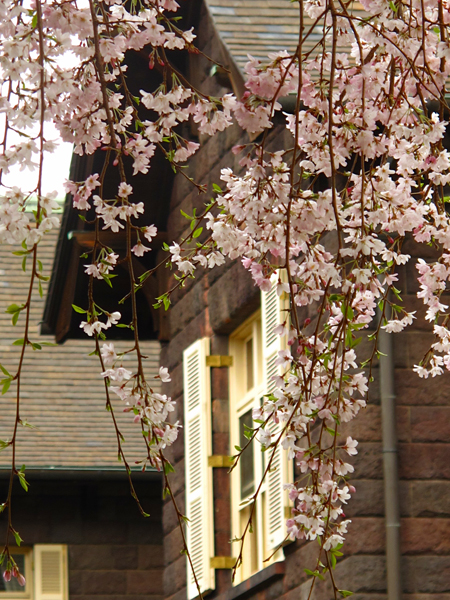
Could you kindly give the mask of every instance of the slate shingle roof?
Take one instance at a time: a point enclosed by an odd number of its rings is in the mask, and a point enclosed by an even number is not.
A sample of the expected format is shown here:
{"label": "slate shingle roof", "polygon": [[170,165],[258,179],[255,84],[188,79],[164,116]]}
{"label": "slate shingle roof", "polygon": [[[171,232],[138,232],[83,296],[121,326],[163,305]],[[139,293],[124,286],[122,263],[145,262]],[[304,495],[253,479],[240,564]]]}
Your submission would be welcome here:
{"label": "slate shingle roof", "polygon": [[[239,68],[243,71],[249,54],[266,62],[268,53],[281,51],[286,49],[291,52],[297,47],[298,41],[299,17],[298,3],[287,0],[205,0],[208,6],[219,34]],[[311,50],[322,37],[322,26],[318,25],[308,38],[304,46],[304,52]],[[361,6],[357,1],[348,10],[365,16]],[[305,15],[304,20],[304,30],[306,33],[315,22]]]}
{"label": "slate shingle roof", "polygon": [[[24,427],[19,429],[18,462],[32,468],[89,468],[108,469],[121,466],[117,459],[115,435],[110,415],[105,409],[103,381],[99,374],[100,368],[97,356],[87,356],[93,349],[92,338],[70,340],[58,347],[44,347],[40,352],[28,350],[22,382],[21,418],[37,428],[31,429]],[[10,344],[16,339],[22,337],[23,319],[14,328],[11,323],[11,316],[4,312],[9,303],[22,303],[26,296],[29,273],[23,273],[21,266],[22,257],[12,256],[12,247],[0,243],[0,363],[14,374],[21,348]],[[146,455],[139,426],[133,423],[131,414],[124,414],[120,399],[113,397],[117,417],[126,440],[124,447],[131,466]],[[15,384],[5,395],[0,397],[0,440],[10,439],[14,420],[15,402]],[[39,248],[39,257],[43,264],[45,274],[50,275],[57,238],[57,231],[46,235]],[[31,340],[54,342],[52,337],[39,335],[38,323],[42,316],[44,301],[36,292],[33,302]],[[144,353],[149,356],[147,372],[150,377],[157,373],[159,362],[159,342],[144,342]],[[0,455],[0,469],[8,467],[9,451],[2,451]],[[116,348],[123,349],[130,346],[125,342],[116,342]]]}

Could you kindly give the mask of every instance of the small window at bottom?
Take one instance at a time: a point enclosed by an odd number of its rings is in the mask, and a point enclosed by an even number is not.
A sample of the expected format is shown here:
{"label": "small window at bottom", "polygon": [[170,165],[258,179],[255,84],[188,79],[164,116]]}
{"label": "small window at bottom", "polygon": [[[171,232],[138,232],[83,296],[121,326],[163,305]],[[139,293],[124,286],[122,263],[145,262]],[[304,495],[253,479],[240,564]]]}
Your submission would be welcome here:
{"label": "small window at bottom", "polygon": [[[32,585],[32,572],[31,568],[32,554],[32,548],[21,548],[11,551],[11,556],[18,568],[21,575],[25,577],[25,585],[21,586],[15,577],[11,577],[10,581],[5,581],[1,573],[0,575],[0,600],[16,600],[28,598],[29,600],[31,597]],[[6,571],[6,562],[4,562],[2,566],[2,572]]]}
{"label": "small window at bottom", "polygon": [[[5,592],[24,592],[24,587],[20,586],[15,577],[11,577],[11,581],[5,581],[3,577],[0,577],[0,591]],[[12,558],[14,559],[21,574],[25,574],[25,554],[17,554],[11,553]]]}

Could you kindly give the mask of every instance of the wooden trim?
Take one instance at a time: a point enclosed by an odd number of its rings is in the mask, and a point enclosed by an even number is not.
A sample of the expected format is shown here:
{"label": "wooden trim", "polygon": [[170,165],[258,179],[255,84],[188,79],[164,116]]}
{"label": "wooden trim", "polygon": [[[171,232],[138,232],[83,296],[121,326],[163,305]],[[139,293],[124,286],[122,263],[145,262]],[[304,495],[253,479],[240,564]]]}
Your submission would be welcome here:
{"label": "wooden trim", "polygon": [[223,467],[228,468],[232,466],[234,462],[232,457],[225,455],[212,455],[208,457],[208,466],[215,468],[219,468]]}
{"label": "wooden trim", "polygon": [[210,558],[210,564],[211,568],[216,569],[234,569],[236,562],[236,558],[229,556],[218,556]]}
{"label": "wooden trim", "polygon": [[233,365],[233,356],[215,355],[210,355],[206,357],[206,366],[211,367],[229,367]]}

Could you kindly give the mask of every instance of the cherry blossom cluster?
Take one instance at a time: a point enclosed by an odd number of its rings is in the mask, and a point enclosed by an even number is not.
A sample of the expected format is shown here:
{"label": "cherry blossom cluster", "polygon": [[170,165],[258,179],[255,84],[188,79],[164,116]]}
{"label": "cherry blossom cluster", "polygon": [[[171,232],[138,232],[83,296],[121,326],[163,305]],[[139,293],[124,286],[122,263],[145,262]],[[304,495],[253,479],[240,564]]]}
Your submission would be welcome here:
{"label": "cherry blossom cluster", "polygon": [[21,191],[15,186],[10,189],[5,190],[4,194],[0,199],[0,241],[11,245],[24,242],[27,246],[31,248],[41,240],[43,236],[54,228],[59,228],[59,218],[52,214],[53,210],[58,209],[59,206],[55,199],[56,194],[54,193],[41,197],[40,206],[41,208],[39,222],[36,223],[34,215],[27,210],[27,199]]}
{"label": "cherry blossom cluster", "polygon": [[[164,394],[154,392],[143,378],[122,366],[122,356],[118,356],[112,343],[104,343],[100,352],[106,370],[100,375],[109,381],[109,388],[125,405],[124,411],[134,413],[134,423],[140,424],[144,433],[148,452],[147,459],[150,465],[160,470],[163,466],[160,452],[174,443],[177,438],[180,425],[178,421],[174,423],[169,422],[169,414],[174,411],[174,402]],[[167,368],[161,367],[156,378],[164,383],[172,381]]]}
{"label": "cherry blossom cluster", "polygon": [[101,334],[105,330],[109,329],[112,325],[117,325],[121,318],[121,313],[117,311],[112,312],[114,313],[105,313],[107,318],[106,322],[103,322],[98,319],[98,315],[97,311],[88,321],[81,321],[80,326],[87,335],[91,337],[96,334]]}

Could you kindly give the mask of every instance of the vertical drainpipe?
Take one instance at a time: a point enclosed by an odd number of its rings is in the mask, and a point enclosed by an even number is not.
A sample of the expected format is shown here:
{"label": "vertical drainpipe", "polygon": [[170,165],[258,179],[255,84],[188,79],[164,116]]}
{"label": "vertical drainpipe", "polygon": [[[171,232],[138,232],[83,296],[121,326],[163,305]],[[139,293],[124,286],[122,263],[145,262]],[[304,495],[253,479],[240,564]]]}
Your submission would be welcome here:
{"label": "vertical drainpipe", "polygon": [[394,387],[394,359],[392,335],[380,329],[378,340],[378,348],[383,355],[379,358],[379,385],[381,406],[382,428],[382,441],[384,484],[386,544],[387,600],[402,600],[400,530],[399,488],[398,479],[398,457],[396,427],[395,398]]}

